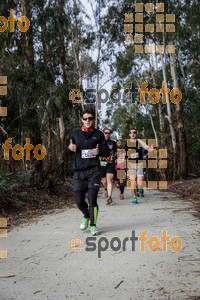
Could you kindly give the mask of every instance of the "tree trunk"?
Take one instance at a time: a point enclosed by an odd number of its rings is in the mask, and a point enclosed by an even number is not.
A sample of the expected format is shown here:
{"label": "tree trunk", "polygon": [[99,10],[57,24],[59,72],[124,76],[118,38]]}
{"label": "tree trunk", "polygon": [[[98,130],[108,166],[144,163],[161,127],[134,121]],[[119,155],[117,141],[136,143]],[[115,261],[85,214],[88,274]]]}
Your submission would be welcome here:
{"label": "tree trunk", "polygon": [[74,9],[75,25],[75,34],[76,50],[76,54],[75,52],[76,57],[77,69],[77,83],[81,85],[82,85],[82,80],[80,72],[80,68],[79,55],[79,43],[78,32],[78,28],[77,11],[77,5],[76,0],[73,1],[74,5]]}
{"label": "tree trunk", "polygon": [[98,99],[99,85],[99,70],[97,66],[97,75],[96,90],[96,99],[95,114],[95,128],[99,127],[98,126]]}
{"label": "tree trunk", "polygon": [[63,20],[64,16],[63,18],[64,4],[64,0],[61,0],[60,3],[60,29],[59,27],[60,31],[60,39],[61,51],[60,56],[61,60],[62,74],[62,80],[64,84],[66,81],[66,70],[65,65],[66,57],[65,48],[65,44],[63,30]]}
{"label": "tree trunk", "polygon": [[154,136],[156,140],[156,147],[158,147],[158,139],[157,132],[156,132],[152,116],[150,111],[149,110],[147,102],[146,105],[147,112],[149,116],[153,132],[154,132]]}
{"label": "tree trunk", "polygon": [[51,126],[50,117],[48,113],[47,117],[47,121],[48,135],[48,159],[49,163],[48,178],[48,187],[50,190],[53,189],[54,185],[53,184],[53,171],[52,154],[52,141]]}
{"label": "tree trunk", "polygon": [[99,91],[99,79],[100,63],[101,45],[102,40],[101,31],[101,14],[100,16],[101,8],[101,0],[99,0],[98,3],[98,28],[98,50],[97,63],[97,71],[96,76],[97,74],[96,92],[96,99],[95,116],[95,126],[97,129],[98,125],[98,105],[99,99],[98,95]]}
{"label": "tree trunk", "polygon": [[[177,148],[176,137],[174,127],[172,121],[172,117],[170,104],[169,99],[169,95],[170,94],[166,93],[166,99],[167,109],[169,124],[170,131],[172,143],[174,156],[173,167],[173,179],[176,180],[178,176],[177,177],[178,167],[178,162],[177,158],[178,153],[177,152]],[[162,53],[161,55],[162,68],[163,74],[163,78],[166,83],[167,83],[166,67],[165,64]]]}
{"label": "tree trunk", "polygon": [[[33,36],[32,27],[30,26],[29,30],[22,35],[22,54],[24,58],[25,79],[28,85],[33,79],[32,78],[31,70],[34,68],[34,57]],[[28,128],[29,132],[30,142],[34,147],[39,144],[42,144],[41,131],[40,126],[38,120],[38,113],[36,108],[30,108],[30,106],[27,102],[26,108],[27,112],[26,117],[28,121]],[[34,185],[40,186],[43,181],[42,166],[42,160],[36,160],[34,156],[33,151],[31,151],[30,160],[31,158],[31,164],[34,165],[34,169],[31,180]],[[21,0],[21,7],[22,15],[26,15],[29,20],[33,19],[32,18],[32,14],[31,9],[28,4],[25,0]],[[29,96],[29,103],[34,103],[34,99],[32,93]]]}
{"label": "tree trunk", "polygon": [[[181,114],[181,106],[180,102],[176,104],[175,105],[175,110],[178,128],[179,143],[180,151],[180,175],[184,177],[188,176],[187,175],[187,159],[186,142],[186,138],[183,125]],[[170,54],[170,67],[173,84],[173,87],[178,89],[178,84],[176,70],[175,63],[174,54]]]}
{"label": "tree trunk", "polygon": [[[66,140],[66,136],[64,123],[63,114],[61,110],[60,112],[59,122],[60,136],[60,141],[62,157],[61,166],[61,176],[64,177],[66,173],[67,167],[67,158],[66,147],[67,149]],[[60,34],[61,52],[60,57],[61,57],[62,77],[62,81],[64,85],[66,82],[66,70],[65,66],[66,56],[64,39],[63,28],[62,24],[63,22],[64,0],[61,0],[60,3]]]}
{"label": "tree trunk", "polygon": [[[76,67],[77,81],[76,79],[78,86],[80,83],[80,85],[82,84],[82,80],[80,70],[79,53],[79,47],[78,30],[78,23],[76,13],[77,15],[77,9],[76,0],[74,0],[74,4],[73,13],[75,17],[75,39],[74,37],[73,19],[70,18],[70,23],[72,38],[72,48],[75,62],[76,66]],[[70,16],[71,11],[68,4],[67,3],[68,13]],[[84,103],[81,103],[82,110],[84,110]],[[75,44],[76,41],[76,46]],[[75,40],[75,43],[74,41]]]}
{"label": "tree trunk", "polygon": [[183,67],[181,60],[181,58],[179,50],[178,51],[178,57],[180,68],[181,68],[181,72],[183,77],[184,85],[185,94],[187,94],[187,90],[186,83],[185,75]]}
{"label": "tree trunk", "polygon": [[[163,136],[164,132],[164,120],[163,118],[161,104],[159,100],[158,104],[159,120],[160,129],[161,139],[162,146],[165,145],[164,134]],[[153,81],[154,86],[156,89],[156,83],[153,69],[152,68],[150,61],[150,58],[149,60],[149,65]],[[156,69],[157,67],[157,62],[156,64]],[[160,145],[159,141],[158,142]]]}
{"label": "tree trunk", "polygon": [[67,150],[66,139],[65,128],[64,124],[63,115],[61,115],[59,119],[59,139],[60,143],[61,159],[60,166],[61,164],[61,175],[63,178],[66,174],[67,170],[67,163],[68,163],[67,159],[67,155],[66,148]]}

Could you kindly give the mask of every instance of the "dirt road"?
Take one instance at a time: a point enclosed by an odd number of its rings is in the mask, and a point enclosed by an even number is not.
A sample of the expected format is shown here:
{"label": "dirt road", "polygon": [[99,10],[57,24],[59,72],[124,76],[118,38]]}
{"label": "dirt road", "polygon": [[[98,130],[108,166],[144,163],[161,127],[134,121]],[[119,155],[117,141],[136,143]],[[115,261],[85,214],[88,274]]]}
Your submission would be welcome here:
{"label": "dirt road", "polygon": [[[200,220],[193,216],[193,208],[190,203],[180,201],[175,194],[151,190],[145,192],[145,197],[139,200],[139,204],[135,205],[131,204],[131,194],[129,190],[124,191],[126,199],[119,200],[118,190],[114,190],[115,205],[106,207],[104,198],[101,194],[98,201],[100,209],[99,210],[98,227],[102,233],[95,239],[85,239],[91,237],[89,229],[82,233],[79,229],[79,224],[82,218],[81,213],[75,208],[67,209],[63,212],[43,217],[34,223],[13,229],[6,238],[0,238],[0,249],[7,249],[8,253],[7,259],[0,259],[0,300],[36,299],[135,299],[200,299]],[[177,252],[173,252],[168,241],[166,252],[162,252],[162,241],[158,251],[152,251],[148,248],[156,245],[148,240],[155,235],[159,240],[162,235],[162,230],[166,230],[170,240],[175,236],[179,237],[182,243],[182,248]],[[130,238],[135,231],[135,237],[140,237],[144,230],[149,230],[146,235],[148,239],[145,243],[145,252],[141,252],[141,242]],[[84,245],[75,247],[75,249],[83,248],[83,251],[74,251],[69,246],[69,242],[74,237],[80,237]],[[180,244],[175,242],[172,246],[176,247]],[[88,251],[94,248],[96,247],[96,251]],[[85,245],[90,242],[94,244]],[[123,242],[127,236],[127,241]]]}

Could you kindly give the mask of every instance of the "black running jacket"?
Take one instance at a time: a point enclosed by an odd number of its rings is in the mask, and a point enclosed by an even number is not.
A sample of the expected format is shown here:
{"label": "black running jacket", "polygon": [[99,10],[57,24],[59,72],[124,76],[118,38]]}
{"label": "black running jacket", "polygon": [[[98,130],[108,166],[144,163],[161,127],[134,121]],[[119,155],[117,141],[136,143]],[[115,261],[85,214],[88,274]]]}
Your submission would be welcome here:
{"label": "black running jacket", "polygon": [[[76,143],[76,150],[75,154],[76,154],[73,166],[74,171],[81,170],[85,170],[91,168],[95,166],[100,166],[99,157],[99,156],[103,156],[108,157],[110,154],[110,152],[103,133],[99,130],[95,128],[92,132],[86,133],[84,132],[80,129],[73,131],[71,139],[75,145]],[[82,150],[92,149],[96,148],[97,144],[99,144],[99,155],[93,158],[82,158]],[[67,151],[68,154],[73,154],[75,153],[68,148]]]}

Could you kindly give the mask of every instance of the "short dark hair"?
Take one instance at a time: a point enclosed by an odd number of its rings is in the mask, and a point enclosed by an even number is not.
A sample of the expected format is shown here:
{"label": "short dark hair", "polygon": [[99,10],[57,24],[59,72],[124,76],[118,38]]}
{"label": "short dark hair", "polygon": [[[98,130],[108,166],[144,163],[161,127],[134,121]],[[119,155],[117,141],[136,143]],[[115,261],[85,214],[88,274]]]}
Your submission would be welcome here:
{"label": "short dark hair", "polygon": [[137,133],[137,129],[133,128],[132,127],[129,131],[129,134],[131,130],[135,130]]}
{"label": "short dark hair", "polygon": [[88,114],[92,114],[95,119],[95,113],[93,109],[88,107],[89,108],[86,108],[82,111],[81,116],[82,119],[83,117],[83,115],[87,113]]}
{"label": "short dark hair", "polygon": [[109,130],[111,134],[111,130],[106,127],[107,128],[104,128],[103,132],[106,132],[104,131]]}

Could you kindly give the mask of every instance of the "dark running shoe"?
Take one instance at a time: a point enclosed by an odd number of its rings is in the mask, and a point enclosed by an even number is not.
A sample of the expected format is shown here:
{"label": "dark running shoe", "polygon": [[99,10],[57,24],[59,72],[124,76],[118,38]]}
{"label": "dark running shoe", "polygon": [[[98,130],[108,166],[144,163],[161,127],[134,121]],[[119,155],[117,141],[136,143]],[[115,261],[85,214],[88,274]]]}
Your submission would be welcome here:
{"label": "dark running shoe", "polygon": [[112,205],[113,203],[111,196],[107,199],[106,205],[107,204],[108,205]]}

